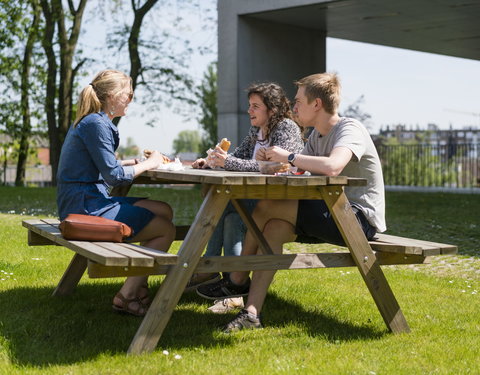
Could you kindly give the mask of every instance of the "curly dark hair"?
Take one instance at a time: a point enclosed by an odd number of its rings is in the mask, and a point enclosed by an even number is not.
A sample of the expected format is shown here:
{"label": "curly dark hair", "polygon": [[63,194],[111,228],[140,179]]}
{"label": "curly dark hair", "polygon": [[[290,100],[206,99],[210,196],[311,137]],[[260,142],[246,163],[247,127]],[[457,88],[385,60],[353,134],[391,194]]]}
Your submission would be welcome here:
{"label": "curly dark hair", "polygon": [[271,82],[267,82],[263,83],[254,83],[247,88],[247,95],[249,99],[254,93],[261,97],[263,102],[272,113],[267,126],[266,134],[264,134],[265,140],[269,140],[269,135],[279,122],[286,118],[293,119],[290,103],[283,89],[278,84]]}

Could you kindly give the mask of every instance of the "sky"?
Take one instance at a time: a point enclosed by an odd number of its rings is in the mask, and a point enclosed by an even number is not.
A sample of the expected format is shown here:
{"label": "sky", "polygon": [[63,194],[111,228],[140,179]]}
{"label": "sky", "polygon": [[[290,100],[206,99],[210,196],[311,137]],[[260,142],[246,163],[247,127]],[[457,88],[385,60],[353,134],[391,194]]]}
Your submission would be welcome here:
{"label": "sky", "polygon": [[[327,71],[334,71],[338,73],[342,83],[342,101],[340,111],[357,100],[363,95],[364,99],[360,109],[372,116],[367,125],[371,134],[377,134],[381,128],[385,129],[387,125],[403,124],[410,128],[425,129],[428,124],[436,124],[441,129],[461,129],[468,125],[480,128],[480,61],[471,60],[337,39],[327,38]],[[146,121],[142,114],[147,110],[134,101],[130,106],[128,113],[119,125],[121,144],[126,145],[127,138],[131,137],[140,149],[152,148],[168,154],[172,152],[172,144],[178,133],[183,130],[200,130],[197,119],[198,115],[193,112],[187,117],[174,114],[170,108],[164,107],[156,113],[158,120],[153,128],[145,125]],[[190,38],[193,46],[210,47],[213,51],[203,55],[196,53],[191,62],[191,72],[199,83],[209,63],[216,60],[216,30],[212,27],[205,29],[202,20],[208,8],[215,9],[215,0],[199,1],[199,10],[188,19],[188,28],[179,31]],[[87,34],[84,39],[91,45],[93,40],[99,39]],[[98,25],[90,31],[99,34],[102,25]]]}

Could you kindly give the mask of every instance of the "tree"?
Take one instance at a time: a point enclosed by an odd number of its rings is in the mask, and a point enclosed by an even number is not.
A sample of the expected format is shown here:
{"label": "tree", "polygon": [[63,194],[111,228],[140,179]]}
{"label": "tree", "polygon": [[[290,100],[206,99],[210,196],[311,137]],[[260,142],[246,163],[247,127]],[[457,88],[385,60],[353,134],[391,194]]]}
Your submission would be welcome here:
{"label": "tree", "polygon": [[25,184],[25,169],[31,141],[33,127],[41,127],[38,97],[36,93],[42,85],[44,74],[41,58],[35,45],[39,38],[40,22],[40,10],[38,0],[23,0],[16,2],[0,1],[0,44],[1,48],[0,69],[1,77],[0,84],[7,99],[2,101],[0,105],[0,116],[2,127],[2,131],[10,136],[15,147],[17,159],[17,165],[15,183],[18,187]]}
{"label": "tree", "polygon": [[[130,72],[136,92],[135,98],[147,107],[147,125],[154,126],[157,119],[155,113],[159,111],[166,105],[178,112],[191,115],[193,107],[196,103],[195,86],[189,63],[193,50],[189,40],[185,39],[182,31],[191,28],[188,20],[200,7],[199,2],[188,0],[163,0],[159,4],[157,0],[147,0],[142,6],[140,1],[131,1],[131,9],[135,15],[131,25],[118,23],[115,29],[108,34],[107,45],[118,53],[122,53],[124,47],[128,46],[130,62]],[[213,18],[208,14],[215,9],[208,9],[206,15],[202,15],[202,21],[209,27],[213,29]],[[123,11],[123,3],[116,3],[113,9],[114,15]],[[140,28],[144,20],[156,25],[152,28]],[[209,51],[211,47],[202,45],[197,47],[201,54]]]}
{"label": "tree", "polygon": [[217,65],[215,61],[208,66],[203,78],[202,83],[198,88],[199,103],[201,111],[201,116],[198,120],[203,130],[204,134],[203,134],[200,146],[200,151],[204,152],[217,143],[218,133],[217,96]]}
{"label": "tree", "polygon": [[347,107],[341,114],[341,116],[350,117],[356,119],[364,124],[367,128],[367,129],[370,127],[369,124],[371,117],[371,115],[366,112],[365,113],[361,107],[361,105],[365,103],[364,102],[364,95],[361,95],[358,99]]}
{"label": "tree", "polygon": [[193,152],[198,154],[200,150],[200,142],[201,142],[199,133],[195,130],[186,130],[179,132],[177,138],[173,141],[173,145],[174,153],[177,154],[183,152]]}
{"label": "tree", "polygon": [[134,139],[132,137],[128,137],[127,140],[127,145],[118,147],[117,151],[119,159],[123,159],[127,157],[132,157],[139,156],[140,152],[139,147],[134,143]]}
{"label": "tree", "polygon": [[[72,0],[68,0],[69,14],[64,13],[62,0],[40,0],[45,23],[42,43],[48,63],[48,70],[45,103],[45,111],[47,115],[47,119],[50,148],[50,161],[52,168],[52,183],[56,185],[56,175],[62,144],[73,117],[72,110],[72,103],[74,83],[76,74],[86,59],[81,60],[74,68],[73,65],[76,47],[80,32],[83,15],[87,0],[80,0],[76,9]],[[56,42],[55,35],[57,35],[58,43],[58,58],[55,52],[54,43]],[[69,30],[67,30],[66,23],[71,19]]]}

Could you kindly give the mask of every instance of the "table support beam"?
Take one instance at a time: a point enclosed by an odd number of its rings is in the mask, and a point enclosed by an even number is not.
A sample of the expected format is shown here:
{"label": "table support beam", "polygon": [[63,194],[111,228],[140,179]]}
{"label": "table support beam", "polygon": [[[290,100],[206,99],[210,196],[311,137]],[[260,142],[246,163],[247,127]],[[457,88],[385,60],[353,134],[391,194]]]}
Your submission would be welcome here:
{"label": "table support beam", "polygon": [[353,212],[342,187],[340,186],[323,186],[319,188],[328,207],[357,266],[388,328],[394,333],[410,332],[409,326],[383,273],[377,260]]}
{"label": "table support beam", "polygon": [[190,229],[178,253],[178,263],[170,267],[139,328],[128,350],[128,354],[139,354],[145,352],[150,352],[154,350],[183,292],[197,265],[202,253],[230,198],[229,191],[224,185],[211,185]]}

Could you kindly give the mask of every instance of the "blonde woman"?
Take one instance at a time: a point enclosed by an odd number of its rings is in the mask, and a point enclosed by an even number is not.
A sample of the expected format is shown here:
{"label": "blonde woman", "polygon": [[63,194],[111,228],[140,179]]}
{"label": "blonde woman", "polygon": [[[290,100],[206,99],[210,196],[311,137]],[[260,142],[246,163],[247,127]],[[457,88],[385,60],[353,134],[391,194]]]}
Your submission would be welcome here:
{"label": "blonde woman", "polygon": [[[126,197],[109,197],[109,187],[130,184],[134,178],[143,172],[157,167],[166,157],[156,151],[152,152],[146,161],[130,160],[116,161],[115,151],[119,145],[119,133],[112,121],[115,117],[124,116],[133,97],[132,81],[130,77],[119,71],[113,70],[104,70],[96,75],[89,85],[81,91],[78,102],[76,119],[67,134],[61,152],[57,176],[57,203],[60,220],[73,213],[98,216],[123,222],[133,228],[133,235],[126,241],[141,242],[145,246],[164,251],[168,250],[175,236],[175,227],[172,223],[173,212],[170,206],[163,202],[140,198]],[[148,295],[147,277],[129,277],[113,300],[113,310],[139,316],[145,315],[150,301]]]}

